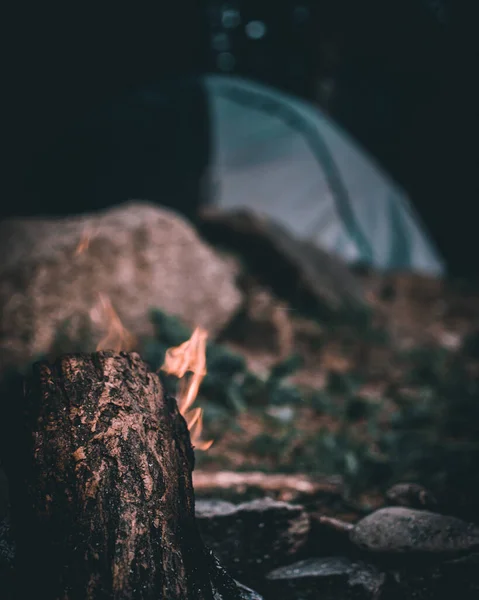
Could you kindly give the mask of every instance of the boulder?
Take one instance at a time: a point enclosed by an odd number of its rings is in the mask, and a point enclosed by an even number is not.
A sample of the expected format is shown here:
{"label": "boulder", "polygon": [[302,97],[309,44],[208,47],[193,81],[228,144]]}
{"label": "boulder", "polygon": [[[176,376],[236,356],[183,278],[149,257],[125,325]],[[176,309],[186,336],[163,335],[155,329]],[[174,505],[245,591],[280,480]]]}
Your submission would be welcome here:
{"label": "boulder", "polygon": [[319,558],[310,558],[275,570],[267,575],[264,593],[265,600],[275,600],[279,597],[283,600],[403,600],[407,599],[424,600],[433,600],[455,598],[463,600],[475,600],[479,595],[479,579],[478,574],[479,554],[472,554],[467,556],[430,564],[422,563],[400,567],[392,565],[389,569],[384,570],[363,560],[342,555]]}
{"label": "boulder", "polygon": [[479,527],[455,517],[443,515],[424,510],[413,509],[401,507],[386,507],[378,510],[363,518],[350,529],[349,537],[354,544],[360,548],[371,552],[388,553],[423,553],[444,554],[465,552],[479,549]]}
{"label": "boulder", "polygon": [[306,545],[309,531],[309,518],[301,506],[265,498],[236,505],[228,502],[215,500],[201,500],[196,502],[196,516],[200,532],[206,545],[211,548],[222,564],[232,575],[242,582],[253,586],[270,570],[297,558]]}
{"label": "boulder", "polygon": [[268,574],[265,589],[265,596],[266,600],[278,598],[285,600],[340,600],[373,600],[379,596],[385,576],[374,567],[361,561],[355,561],[345,557],[339,556],[336,557],[313,558],[297,562],[289,566],[276,569]]}
{"label": "boulder", "polygon": [[386,499],[389,504],[393,506],[401,506],[420,509],[428,509],[432,510],[437,508],[438,502],[432,493],[424,487],[418,484],[412,483],[398,483],[389,488],[386,493]]}
{"label": "boulder", "polygon": [[53,351],[91,351],[92,337],[98,341],[105,332],[92,325],[91,312],[98,303],[99,294],[108,298],[126,328],[137,338],[151,333],[150,309],[157,307],[180,318],[190,326],[203,326],[212,337],[227,324],[240,306],[242,298],[236,284],[237,267],[230,261],[221,257],[208,245],[204,243],[186,220],[169,210],[141,202],[131,202],[100,213],[57,219],[10,219],[0,223],[0,250],[3,259],[0,266],[0,370],[10,367],[17,367]]}

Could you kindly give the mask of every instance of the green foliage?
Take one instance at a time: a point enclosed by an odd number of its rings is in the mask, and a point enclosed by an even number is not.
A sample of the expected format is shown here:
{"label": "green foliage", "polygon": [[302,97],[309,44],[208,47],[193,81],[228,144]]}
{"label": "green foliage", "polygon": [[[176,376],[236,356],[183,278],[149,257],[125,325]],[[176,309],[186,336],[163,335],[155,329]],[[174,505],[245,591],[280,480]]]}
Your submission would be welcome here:
{"label": "green foliage", "polygon": [[[245,447],[237,449],[255,457],[254,468],[343,475],[352,494],[382,488],[401,480],[419,481],[435,490],[454,490],[457,495],[467,495],[474,486],[479,490],[479,375],[479,368],[470,369],[471,362],[479,359],[477,336],[467,340],[459,352],[437,347],[418,348],[394,357],[402,373],[400,385],[392,386],[382,401],[373,401],[360,395],[365,375],[358,372],[331,373],[324,388],[320,390],[301,390],[288,383],[288,378],[303,366],[301,356],[293,355],[272,367],[268,375],[262,378],[249,371],[245,359],[220,344],[209,342],[207,346],[207,375],[201,388],[201,403],[205,410],[205,425],[219,437],[225,431],[238,430],[236,414],[248,411],[261,426],[261,433]],[[153,315],[157,336],[145,345],[144,354],[155,369],[161,365],[167,348],[181,343],[190,337],[191,331],[174,318],[155,310]],[[307,435],[298,423],[304,406],[316,413],[315,419],[326,421],[323,429]],[[387,347],[388,338],[364,322],[360,328],[361,340]],[[222,459],[226,467],[228,461],[225,455]],[[206,455],[201,460],[209,461]]]}
{"label": "green foliage", "polygon": [[[200,395],[205,403],[205,422],[208,422],[210,411],[217,411],[219,406],[233,416],[244,411],[249,407],[277,405],[302,402],[302,396],[296,388],[285,385],[284,380],[298,369],[302,363],[301,358],[295,355],[275,365],[267,377],[263,379],[249,371],[244,357],[231,351],[223,345],[208,341],[206,350],[207,374],[201,386]],[[192,332],[177,318],[155,309],[152,314],[155,331],[155,338],[143,341],[142,355],[154,370],[158,370],[163,363],[166,351],[169,347],[178,345],[190,338]],[[174,393],[171,379],[164,377],[164,381],[170,393]]]}
{"label": "green foliage", "polygon": [[[206,353],[208,372],[201,386],[199,402],[204,409],[204,422],[208,435],[219,441],[225,432],[238,432],[238,452],[246,457],[240,468],[271,469],[287,472],[342,474],[352,494],[384,488],[400,480],[419,481],[437,493],[460,498],[460,502],[479,505],[479,333],[468,335],[459,351],[436,347],[420,347],[394,356],[395,368],[400,369],[399,383],[387,387],[383,399],[373,401],[362,394],[362,385],[367,382],[367,374],[354,370],[344,373],[331,372],[321,390],[305,390],[291,384],[289,380],[303,364],[302,356],[293,355],[273,366],[262,378],[249,370],[244,357],[213,341],[208,341]],[[143,340],[140,352],[155,371],[163,364],[166,350],[189,339],[192,331],[176,318],[155,309],[152,313],[155,337]],[[341,340],[341,350],[346,357],[357,338],[368,347],[392,348],[386,335],[365,318],[350,330],[343,324],[331,323],[326,334],[330,339]],[[237,416],[246,412],[258,426],[259,435],[245,444]],[[69,322],[59,328],[54,346],[59,354],[69,345]],[[231,468],[228,455],[210,457],[210,453],[200,453],[197,458],[202,464],[212,460],[221,468]],[[84,334],[75,350],[92,348],[91,331],[85,325]],[[300,420],[305,408],[312,413],[310,433]],[[161,375],[169,392],[176,394],[176,379]],[[318,351],[326,341],[324,335],[318,342]]]}
{"label": "green foliage", "polygon": [[[272,469],[283,471],[342,475],[353,494],[385,487],[400,480],[419,481],[440,495],[454,496],[464,503],[479,506],[479,333],[471,333],[457,351],[436,346],[418,347],[403,353],[391,353],[392,344],[385,333],[373,325],[369,314],[352,323],[336,321],[324,326],[325,333],[312,342],[317,345],[311,349],[319,354],[329,339],[341,342],[341,351],[345,357],[351,354],[358,339],[367,348],[386,349],[400,375],[385,389],[383,398],[372,400],[364,395],[363,387],[368,381],[368,373],[353,369],[345,373],[331,372],[323,389],[309,390],[292,385],[290,379],[303,365],[303,358],[295,354],[276,364],[262,377],[250,371],[244,357],[213,341],[208,341],[206,352],[208,372],[200,388],[200,404],[204,409],[204,421],[208,436],[218,440],[227,432],[238,432],[238,451],[247,458],[239,468]],[[141,354],[155,372],[162,366],[167,349],[188,340],[192,332],[178,319],[155,309],[151,314],[155,333],[154,338],[142,340]],[[66,321],[57,331],[53,355],[68,351],[92,350],[94,344],[90,325],[85,322],[82,338],[72,348],[69,331],[72,324]],[[237,417],[247,412],[261,433],[245,444]],[[221,456],[203,453],[198,455],[199,462],[213,461],[222,468],[232,467],[227,453]],[[176,379],[161,375],[169,392],[176,394]],[[306,408],[309,422],[300,421]]]}
{"label": "green foliage", "polygon": [[304,401],[304,397],[298,388],[294,386],[285,384],[285,380],[303,366],[303,360],[301,356],[294,354],[273,366],[265,382],[265,393],[269,404],[278,406],[283,405],[298,404]]}
{"label": "green foliage", "polygon": [[304,362],[302,357],[298,354],[294,354],[283,361],[273,366],[269,375],[269,383],[274,385],[290,375],[294,374],[298,369],[302,367]]}

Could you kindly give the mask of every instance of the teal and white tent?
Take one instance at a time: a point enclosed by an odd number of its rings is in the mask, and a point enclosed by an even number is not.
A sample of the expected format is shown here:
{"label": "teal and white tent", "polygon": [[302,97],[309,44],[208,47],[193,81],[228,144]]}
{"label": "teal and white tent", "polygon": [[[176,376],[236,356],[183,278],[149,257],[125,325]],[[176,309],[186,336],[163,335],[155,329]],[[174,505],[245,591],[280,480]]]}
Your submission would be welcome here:
{"label": "teal and white tent", "polygon": [[381,270],[406,270],[436,275],[444,272],[443,262],[424,230],[407,196],[374,162],[367,154],[318,108],[278,90],[236,77],[211,75],[204,78],[209,103],[212,132],[211,187],[212,193],[211,202],[222,210],[250,209],[274,220],[299,238],[308,240],[341,257],[349,263],[363,263]]}

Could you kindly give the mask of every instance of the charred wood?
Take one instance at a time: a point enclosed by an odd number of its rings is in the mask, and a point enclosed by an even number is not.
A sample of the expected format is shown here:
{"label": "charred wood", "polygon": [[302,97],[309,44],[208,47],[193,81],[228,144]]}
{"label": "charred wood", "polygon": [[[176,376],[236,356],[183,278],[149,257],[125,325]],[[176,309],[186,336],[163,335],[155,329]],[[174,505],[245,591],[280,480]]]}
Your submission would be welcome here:
{"label": "charred wood", "polygon": [[203,543],[196,525],[192,479],[194,455],[185,421],[178,411],[176,401],[165,394],[158,378],[135,353],[96,352],[92,354],[65,355],[53,363],[39,362],[27,378],[17,377],[6,383],[2,395],[1,457],[9,481],[13,534],[16,546],[14,598],[83,599],[182,599],[195,600],[243,597],[240,588],[217,564]]}

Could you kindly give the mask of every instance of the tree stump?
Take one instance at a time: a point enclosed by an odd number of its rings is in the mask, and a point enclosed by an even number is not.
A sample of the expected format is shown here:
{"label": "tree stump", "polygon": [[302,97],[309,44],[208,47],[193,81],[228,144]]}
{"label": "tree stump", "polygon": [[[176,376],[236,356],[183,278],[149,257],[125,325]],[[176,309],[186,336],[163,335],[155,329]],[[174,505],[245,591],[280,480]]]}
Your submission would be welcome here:
{"label": "tree stump", "polygon": [[96,352],[92,354],[65,355],[52,364],[45,362],[36,363],[30,376],[9,382],[8,393],[2,393],[1,457],[9,479],[13,526],[16,543],[15,598],[44,598],[48,600],[147,599],[196,600],[241,597],[232,579],[219,569],[211,554],[204,547],[195,522],[192,477],[194,455],[185,421],[179,413],[174,399],[165,395],[159,379],[135,353]]}

